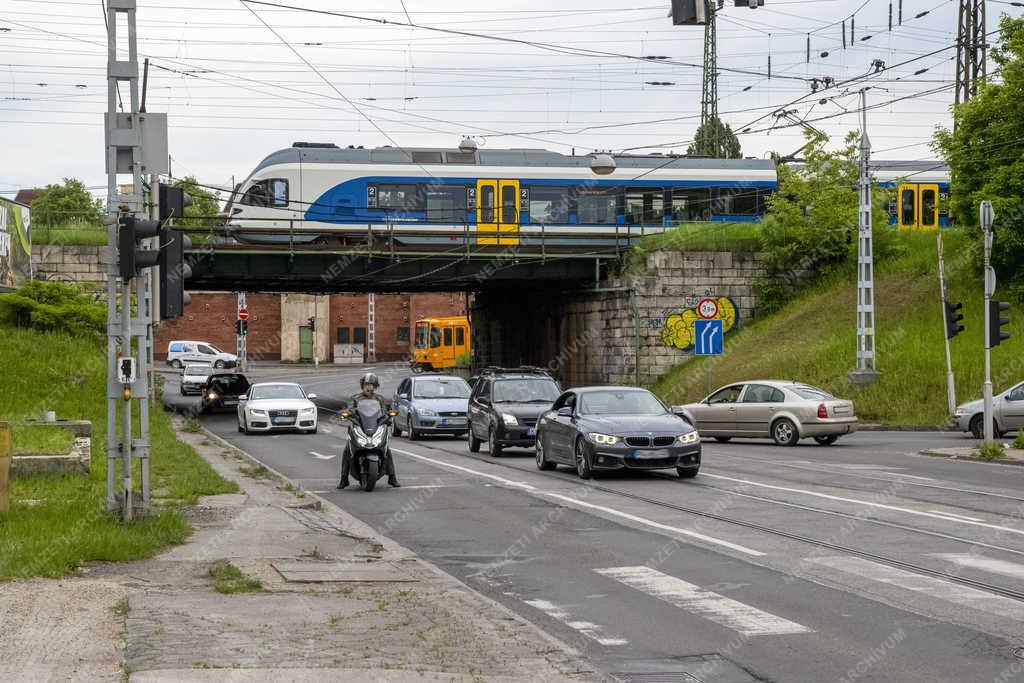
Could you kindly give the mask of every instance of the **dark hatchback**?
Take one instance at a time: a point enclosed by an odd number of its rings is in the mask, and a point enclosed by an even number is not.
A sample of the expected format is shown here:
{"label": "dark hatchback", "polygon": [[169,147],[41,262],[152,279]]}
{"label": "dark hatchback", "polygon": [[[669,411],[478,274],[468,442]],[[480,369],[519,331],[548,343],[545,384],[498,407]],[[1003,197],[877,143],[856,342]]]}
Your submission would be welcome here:
{"label": "dark hatchback", "polygon": [[201,395],[203,412],[235,412],[238,404],[238,397],[247,393],[251,384],[243,373],[215,373],[209,377]]}
{"label": "dark hatchback", "polygon": [[490,455],[500,456],[504,447],[532,447],[535,442],[537,418],[548,409],[561,392],[557,382],[543,370],[538,368],[488,368],[481,373],[474,385],[469,399],[468,410],[469,428],[468,443],[470,452],[478,452],[482,442],[486,441]]}
{"label": "dark hatchback", "polygon": [[697,431],[682,418],[674,414],[656,397],[645,389],[605,386],[579,388],[564,392],[540,418],[537,429],[536,462],[540,470],[551,470],[560,464],[573,466],[582,479],[590,478],[593,472],[603,470],[650,470],[675,468],[680,477],[689,478],[697,475],[701,461],[701,444]]}

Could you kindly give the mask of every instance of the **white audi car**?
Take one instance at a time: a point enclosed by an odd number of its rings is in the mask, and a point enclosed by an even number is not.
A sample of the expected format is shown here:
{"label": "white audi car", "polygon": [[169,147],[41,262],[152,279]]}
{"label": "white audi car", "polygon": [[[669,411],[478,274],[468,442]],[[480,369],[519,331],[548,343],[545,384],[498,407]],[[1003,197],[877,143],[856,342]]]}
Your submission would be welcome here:
{"label": "white audi car", "polygon": [[277,430],[297,430],[304,433],[317,433],[317,407],[311,400],[316,398],[316,394],[306,394],[298,384],[281,382],[254,383],[245,395],[239,397],[237,413],[238,417],[238,430],[247,434]]}

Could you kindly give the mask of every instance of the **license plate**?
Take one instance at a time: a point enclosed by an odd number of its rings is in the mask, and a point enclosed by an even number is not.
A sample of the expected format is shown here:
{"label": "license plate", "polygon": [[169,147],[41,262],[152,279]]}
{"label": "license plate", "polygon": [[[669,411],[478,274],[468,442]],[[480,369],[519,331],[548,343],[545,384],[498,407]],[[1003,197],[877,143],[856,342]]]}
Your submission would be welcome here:
{"label": "license plate", "polygon": [[655,449],[651,450],[645,449],[632,449],[630,456],[639,459],[659,459],[671,457],[672,453],[667,449]]}
{"label": "license plate", "polygon": [[526,436],[531,437],[535,436],[535,428],[533,427],[528,427],[526,431]]}
{"label": "license plate", "polygon": [[465,419],[459,418],[444,418],[440,421],[442,426],[464,426],[466,423]]}
{"label": "license plate", "polygon": [[274,424],[293,424],[295,420],[292,418],[280,418],[276,417],[272,420]]}

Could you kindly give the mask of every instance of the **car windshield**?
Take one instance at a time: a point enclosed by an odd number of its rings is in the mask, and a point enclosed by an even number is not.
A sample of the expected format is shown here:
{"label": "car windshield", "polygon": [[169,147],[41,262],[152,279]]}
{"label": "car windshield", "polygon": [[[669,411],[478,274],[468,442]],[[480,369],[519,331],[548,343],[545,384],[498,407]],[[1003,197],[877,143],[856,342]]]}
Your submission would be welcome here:
{"label": "car windshield", "polygon": [[469,385],[460,378],[443,379],[421,379],[414,382],[413,398],[468,398],[470,391]]}
{"label": "car windshield", "polygon": [[821,389],[807,385],[792,385],[788,388],[802,398],[810,400],[826,400],[835,398],[831,394]]}
{"label": "car windshield", "polygon": [[301,389],[295,385],[281,385],[266,385],[253,388],[252,395],[252,400],[273,399],[303,399],[305,397]]}
{"label": "car windshield", "polygon": [[184,371],[184,375],[190,375],[197,376],[208,375],[210,371],[209,368],[202,366],[187,366]]}
{"label": "car windshield", "polygon": [[552,402],[557,399],[560,392],[556,383],[549,378],[498,379],[494,384],[493,400],[497,402],[523,403],[538,402]]}
{"label": "car windshield", "polygon": [[667,411],[665,407],[655,396],[646,391],[606,390],[586,392],[580,395],[579,413],[585,415],[664,415]]}
{"label": "car windshield", "polygon": [[235,394],[240,394],[246,392],[249,385],[247,380],[241,376],[213,376],[210,381],[213,387],[222,393]]}

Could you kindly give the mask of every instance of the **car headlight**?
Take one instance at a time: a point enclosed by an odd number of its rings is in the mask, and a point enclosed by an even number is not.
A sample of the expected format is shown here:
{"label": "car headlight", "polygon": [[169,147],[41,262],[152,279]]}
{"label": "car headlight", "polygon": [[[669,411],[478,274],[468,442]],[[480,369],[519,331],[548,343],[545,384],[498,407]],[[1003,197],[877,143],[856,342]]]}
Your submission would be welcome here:
{"label": "car headlight", "polygon": [[250,409],[250,413],[254,415],[266,416],[266,412],[264,410],[258,409]]}
{"label": "car headlight", "polygon": [[964,406],[959,406],[955,409],[954,414],[954,416],[959,417],[963,416],[964,415],[968,412]]}
{"label": "car headlight", "polygon": [[619,442],[619,437],[600,433],[591,433],[587,435],[594,443],[605,445],[613,445]]}
{"label": "car headlight", "polygon": [[214,392],[212,391],[208,393],[207,398],[208,400],[212,401],[216,400],[219,396]]}
{"label": "car headlight", "polygon": [[515,415],[507,413],[502,413],[502,420],[506,426],[514,426],[518,425],[518,421]]}
{"label": "car headlight", "polygon": [[437,417],[437,412],[429,408],[424,408],[418,407],[414,410],[418,415],[426,417]]}
{"label": "car headlight", "polygon": [[678,440],[683,444],[690,444],[694,443],[698,441],[700,437],[697,431],[693,431],[685,434],[679,435]]}
{"label": "car headlight", "polygon": [[314,407],[310,408],[304,408],[300,410],[300,414],[305,415],[311,415],[315,414],[317,409]]}

